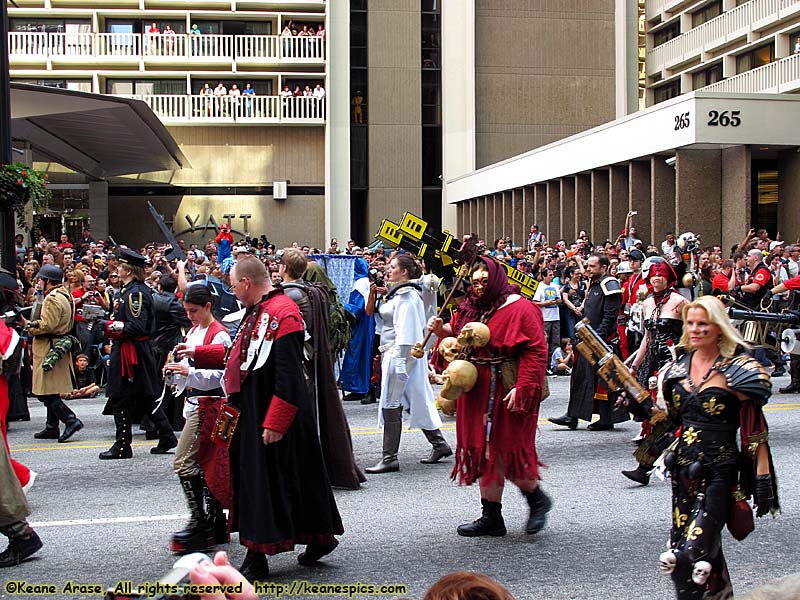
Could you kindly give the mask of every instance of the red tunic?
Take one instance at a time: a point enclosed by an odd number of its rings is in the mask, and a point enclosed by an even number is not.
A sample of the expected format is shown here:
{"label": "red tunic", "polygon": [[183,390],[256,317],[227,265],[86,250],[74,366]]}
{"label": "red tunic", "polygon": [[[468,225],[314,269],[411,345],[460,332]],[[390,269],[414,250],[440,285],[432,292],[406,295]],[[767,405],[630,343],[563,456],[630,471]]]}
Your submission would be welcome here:
{"label": "red tunic", "polygon": [[[488,483],[512,479],[539,479],[539,464],[535,443],[539,411],[548,353],[541,310],[529,301],[521,298],[497,310],[486,323],[492,333],[488,346],[475,352],[476,358],[496,356],[519,359],[515,411],[509,411],[503,400],[508,391],[503,385],[500,376],[496,377],[490,441],[487,448],[484,418],[488,408],[491,385],[491,365],[477,364],[478,380],[474,388],[460,397],[457,403],[457,438],[456,461],[451,477],[463,485],[470,485],[483,476],[488,476]],[[458,332],[466,324],[457,320],[453,326],[454,332]]]}

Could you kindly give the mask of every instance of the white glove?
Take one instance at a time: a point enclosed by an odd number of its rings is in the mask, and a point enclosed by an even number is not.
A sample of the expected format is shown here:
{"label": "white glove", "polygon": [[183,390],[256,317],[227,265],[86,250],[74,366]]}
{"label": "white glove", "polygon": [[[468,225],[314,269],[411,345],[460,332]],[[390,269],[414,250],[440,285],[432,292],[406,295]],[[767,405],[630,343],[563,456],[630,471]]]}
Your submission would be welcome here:
{"label": "white glove", "polygon": [[120,321],[114,321],[110,323],[109,327],[111,331],[116,332],[121,332],[124,328],[124,322]]}
{"label": "white glove", "polygon": [[394,360],[395,366],[395,374],[398,380],[404,383],[408,380],[409,377],[406,369],[407,365],[405,357],[399,357]]}

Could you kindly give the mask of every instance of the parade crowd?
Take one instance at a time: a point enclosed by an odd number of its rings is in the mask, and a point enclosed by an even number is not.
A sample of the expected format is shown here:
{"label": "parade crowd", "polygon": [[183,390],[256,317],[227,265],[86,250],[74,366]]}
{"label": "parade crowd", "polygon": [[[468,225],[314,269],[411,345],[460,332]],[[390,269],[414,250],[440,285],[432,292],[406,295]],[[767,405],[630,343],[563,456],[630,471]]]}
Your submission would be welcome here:
{"label": "parade crowd", "polygon": [[[225,225],[201,247],[177,241],[184,258],[171,258],[174,249],[158,242],[134,249],[95,239],[87,229],[79,239],[17,236],[17,273],[0,273],[4,319],[0,334],[4,368],[0,383],[0,425],[5,439],[6,422],[29,419],[28,396],[34,396],[48,408],[45,426],[34,438],[65,443],[84,428],[69,401],[106,393],[104,414],[114,419],[115,441],[99,460],[131,459],[134,428],[157,440],[151,454],[174,453],[173,464],[190,511],[189,524],[170,538],[174,552],[205,551],[236,533],[248,552],[239,570],[251,582],[269,577],[268,556],[305,546],[297,561],[311,566],[335,550],[344,528],[331,487],[358,488],[369,476],[401,471],[400,446],[404,422],[421,429],[431,448],[421,463],[455,462],[451,477],[463,485],[480,484],[480,517],[456,529],[459,536],[504,536],[502,500],[506,480],[520,489],[529,509],[526,534],[542,531],[553,502],[541,487],[536,440],[539,404],[548,394],[548,377],[571,377],[567,413],[550,421],[573,430],[586,420],[590,431],[602,432],[632,418],[643,423],[629,479],[646,486],[655,469],[670,473],[674,512],[669,545],[657,564],[672,577],[678,598],[730,598],[730,580],[720,544],[723,527],[741,540],[754,528],[749,498],[758,517],[779,512],[778,490],[762,408],[771,395],[771,377],[785,374],[786,355],[750,348],[727,315],[727,304],[759,311],[800,288],[800,247],[751,229],[737,246],[726,250],[686,233],[650,245],[639,238],[631,212],[617,240],[591,241],[583,230],[576,240],[551,240],[534,224],[526,240],[470,240],[471,268],[444,313],[438,311],[454,277],[439,278],[411,253],[348,241],[342,249],[335,238],[325,250],[297,242],[278,250],[265,237],[236,239]],[[0,567],[13,566],[37,552],[43,543],[27,523],[25,494],[36,474],[10,457],[6,447],[0,467],[0,531],[10,539]],[[625,362],[625,369],[650,395],[637,401],[603,385],[595,366],[576,349],[586,325]],[[342,402],[377,403],[383,442],[381,461],[362,471],[355,458]],[[354,258],[352,292],[341,298],[317,255],[349,254]],[[510,281],[503,263],[537,280],[530,300]],[[441,433],[441,411],[456,415],[456,446],[452,449]],[[800,362],[790,357],[790,382],[781,392],[800,392]]]}

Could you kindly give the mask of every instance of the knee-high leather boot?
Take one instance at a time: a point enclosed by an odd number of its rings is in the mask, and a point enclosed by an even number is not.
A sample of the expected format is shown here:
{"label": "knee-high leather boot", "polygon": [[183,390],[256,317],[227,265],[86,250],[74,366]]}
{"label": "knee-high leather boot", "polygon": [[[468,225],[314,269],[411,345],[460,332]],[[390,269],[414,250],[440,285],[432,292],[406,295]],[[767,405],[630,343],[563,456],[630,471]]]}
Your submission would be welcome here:
{"label": "knee-high leather boot", "polygon": [[382,409],[384,420],[383,449],[383,457],[375,466],[366,468],[365,472],[371,474],[379,474],[399,471],[399,463],[397,455],[399,448],[402,429],[402,406],[396,408]]}
{"label": "knee-high leather boot", "polygon": [[128,459],[132,458],[132,450],[131,446],[132,436],[130,418],[126,410],[114,411],[114,417],[116,428],[116,440],[110,449],[100,454],[99,457],[102,460],[119,459]]}
{"label": "knee-high leather boot", "polygon": [[420,463],[427,464],[433,464],[438,462],[444,458],[451,456],[453,453],[451,448],[447,443],[439,429],[433,430],[427,430],[423,429],[422,431],[429,442],[433,447],[429,456],[420,460]]}

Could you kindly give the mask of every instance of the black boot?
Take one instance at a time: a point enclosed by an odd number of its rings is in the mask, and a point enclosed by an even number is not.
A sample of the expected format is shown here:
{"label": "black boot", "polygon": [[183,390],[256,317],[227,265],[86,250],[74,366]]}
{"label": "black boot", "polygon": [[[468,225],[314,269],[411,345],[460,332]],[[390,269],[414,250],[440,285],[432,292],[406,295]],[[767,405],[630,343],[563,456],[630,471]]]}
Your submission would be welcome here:
{"label": "black boot", "polygon": [[300,565],[307,566],[314,566],[323,557],[332,552],[338,547],[339,543],[334,537],[331,541],[326,543],[310,544],[306,546],[306,550],[297,557],[297,560]]}
{"label": "black boot", "polygon": [[457,529],[458,535],[466,537],[491,536],[504,536],[507,532],[501,512],[502,504],[497,502],[492,502],[485,499],[481,499],[482,509],[482,516],[476,520],[469,524],[460,525]]}
{"label": "black boot", "polygon": [[114,412],[114,417],[116,428],[116,441],[109,450],[99,454],[100,460],[123,459],[128,459],[132,458],[132,451],[131,446],[132,436],[130,418],[125,410]]}
{"label": "black boot", "polygon": [[228,524],[227,519],[220,504],[206,485],[204,488],[204,493],[206,509],[206,515],[208,520],[211,524],[213,529],[214,537],[216,544],[225,544],[230,542],[230,535],[228,531]]}
{"label": "black boot", "polygon": [[249,581],[253,583],[257,581],[265,581],[269,575],[269,568],[266,556],[262,553],[258,553],[248,549],[244,560],[239,570],[242,575]]}
{"label": "black boot", "polygon": [[567,414],[560,417],[550,418],[548,420],[553,423],[560,426],[565,426],[573,430],[577,429],[578,423],[578,418],[574,417],[571,417]]}
{"label": "black boot", "polygon": [[383,458],[375,466],[366,468],[365,472],[371,474],[379,474],[399,471],[399,462],[397,456],[399,448],[402,429],[402,406],[397,408],[383,409],[384,424],[383,445]]}
{"label": "black boot", "polygon": [[420,462],[424,464],[433,464],[438,462],[442,459],[451,456],[453,453],[451,448],[447,443],[439,429],[433,430],[428,430],[422,429],[423,433],[432,446],[431,454],[426,458],[421,459]]}
{"label": "black boot", "polygon": [[64,431],[58,438],[58,442],[62,443],[67,441],[77,432],[83,428],[83,423],[67,405],[60,398],[57,402],[53,403],[52,410],[58,419],[66,424]]}
{"label": "black boot", "polygon": [[779,389],[779,393],[787,394],[790,393],[800,393],[800,360],[792,358],[790,362],[790,366],[789,370],[790,374],[790,382],[788,386]]}
{"label": "black boot", "polygon": [[636,469],[627,471],[622,471],[622,474],[631,480],[643,486],[645,486],[649,484],[651,469],[640,464],[639,464]]}
{"label": "black boot", "polygon": [[26,536],[19,536],[10,538],[8,546],[0,555],[0,568],[16,566],[28,559],[40,549],[42,548],[43,544],[36,532],[29,529],[30,533]]}
{"label": "black boot", "polygon": [[60,434],[59,427],[59,420],[55,413],[49,405],[46,409],[47,411],[46,423],[45,427],[42,431],[35,433],[33,437],[36,439],[58,439]]}
{"label": "black boot", "polygon": [[185,495],[190,512],[190,518],[184,530],[173,534],[171,544],[172,551],[181,554],[206,551],[214,545],[215,541],[212,523],[207,519],[204,510],[204,482],[201,474],[190,477],[180,477],[182,488]]}
{"label": "black boot", "polygon": [[149,450],[151,454],[165,454],[177,446],[178,441],[166,416],[160,406],[153,415],[149,415],[155,425],[159,435],[159,441],[157,445]]}
{"label": "black boot", "polygon": [[530,512],[526,527],[526,534],[534,534],[542,530],[546,523],[546,514],[552,509],[552,500],[544,493],[540,485],[532,492],[522,492],[529,504]]}

